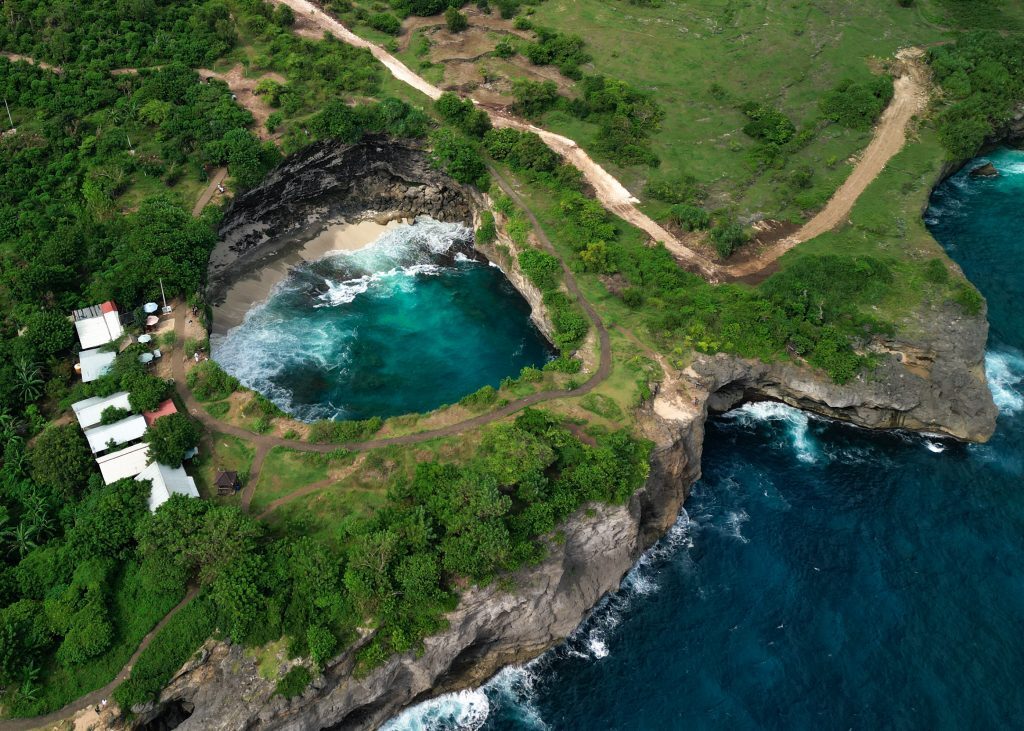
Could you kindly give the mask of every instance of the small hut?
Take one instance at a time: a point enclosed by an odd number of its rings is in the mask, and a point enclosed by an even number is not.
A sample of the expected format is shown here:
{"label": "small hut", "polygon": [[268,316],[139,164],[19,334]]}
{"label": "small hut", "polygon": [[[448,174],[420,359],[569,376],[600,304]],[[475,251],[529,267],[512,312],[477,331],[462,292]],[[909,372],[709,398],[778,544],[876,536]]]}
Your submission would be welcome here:
{"label": "small hut", "polygon": [[233,471],[219,471],[215,480],[215,485],[217,489],[217,494],[221,496],[233,494],[241,489],[241,483],[237,472]]}

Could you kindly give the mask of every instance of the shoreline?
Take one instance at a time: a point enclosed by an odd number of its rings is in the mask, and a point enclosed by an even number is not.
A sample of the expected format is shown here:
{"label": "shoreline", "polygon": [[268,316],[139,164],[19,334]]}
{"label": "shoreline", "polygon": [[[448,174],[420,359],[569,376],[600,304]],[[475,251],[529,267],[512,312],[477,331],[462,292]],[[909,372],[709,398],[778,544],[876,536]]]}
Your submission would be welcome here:
{"label": "shoreline", "polygon": [[224,336],[243,322],[248,312],[268,299],[276,286],[285,279],[293,268],[301,263],[315,261],[334,252],[354,251],[367,247],[379,239],[386,231],[409,223],[406,218],[390,220],[382,224],[373,219],[351,222],[343,221],[329,222],[314,236],[298,244],[259,267],[254,268],[233,282],[216,304],[211,305],[212,315],[211,336]]}

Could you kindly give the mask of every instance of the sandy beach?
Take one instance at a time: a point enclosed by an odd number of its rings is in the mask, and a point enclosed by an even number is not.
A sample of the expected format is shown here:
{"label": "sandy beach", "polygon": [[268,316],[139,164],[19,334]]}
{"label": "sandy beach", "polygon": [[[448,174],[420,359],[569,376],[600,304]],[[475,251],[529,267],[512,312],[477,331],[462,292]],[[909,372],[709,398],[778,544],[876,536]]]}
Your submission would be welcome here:
{"label": "sandy beach", "polygon": [[383,225],[369,219],[356,223],[340,223],[330,224],[319,234],[238,280],[228,289],[222,302],[213,307],[212,335],[223,335],[243,321],[247,312],[254,306],[266,300],[274,286],[284,279],[292,268],[302,262],[313,261],[335,251],[352,251],[363,248],[378,239],[385,230],[407,223],[398,219]]}

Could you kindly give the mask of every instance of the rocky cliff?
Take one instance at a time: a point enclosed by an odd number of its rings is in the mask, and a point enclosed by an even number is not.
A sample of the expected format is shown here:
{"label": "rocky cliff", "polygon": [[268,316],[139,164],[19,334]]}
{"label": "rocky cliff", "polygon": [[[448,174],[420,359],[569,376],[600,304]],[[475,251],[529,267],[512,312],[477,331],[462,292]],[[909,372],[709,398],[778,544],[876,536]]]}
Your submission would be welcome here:
{"label": "rocky cliff", "polygon": [[928,319],[930,330],[922,337],[874,343],[882,361],[877,370],[842,387],[831,383],[822,375],[792,364],[766,364],[723,355],[698,357],[684,372],[667,372],[652,401],[639,416],[640,429],[655,443],[648,482],[625,506],[592,505],[576,514],[564,528],[565,541],[551,541],[549,556],[541,565],[518,572],[511,593],[496,586],[469,589],[449,618],[449,628],[426,641],[423,653],[398,656],[364,678],[352,677],[353,650],[342,656],[302,696],[289,701],[273,695],[274,683],[259,677],[255,663],[238,648],[210,642],[201,657],[186,667],[161,695],[165,709],[192,711],[179,729],[277,729],[298,730],[374,728],[408,705],[446,691],[480,684],[504,665],[526,661],[565,639],[603,595],[615,588],[643,551],[659,538],[674,521],[691,485],[698,478],[706,414],[729,408],[746,399],[771,399],[866,427],[922,430],[982,442],[993,432],[996,411],[986,386],[982,362],[987,329],[984,317],[964,317],[955,306],[920,314]]}
{"label": "rocky cliff", "polygon": [[315,142],[287,159],[267,176],[262,185],[237,197],[226,213],[219,230],[220,240],[211,255],[208,270],[208,300],[215,303],[234,281],[295,245],[316,236],[323,228],[337,221],[388,220],[426,215],[441,221],[470,223],[480,202],[475,192],[463,187],[431,165],[428,153],[411,142],[370,137],[350,146],[330,141]]}

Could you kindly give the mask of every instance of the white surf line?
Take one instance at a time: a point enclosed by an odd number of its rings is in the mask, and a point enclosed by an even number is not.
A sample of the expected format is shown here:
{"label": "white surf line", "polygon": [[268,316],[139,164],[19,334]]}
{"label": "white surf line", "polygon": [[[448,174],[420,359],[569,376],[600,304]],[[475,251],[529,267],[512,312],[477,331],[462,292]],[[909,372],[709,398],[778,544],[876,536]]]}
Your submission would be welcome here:
{"label": "white surf line", "polygon": [[[573,140],[527,123],[503,112],[481,105],[488,114],[494,126],[510,128],[537,134],[548,146],[580,171],[594,190],[596,198],[606,209],[647,233],[653,239],[662,243],[680,260],[699,271],[706,277],[715,279],[718,267],[705,257],[686,247],[669,232],[637,208],[635,204],[639,202],[618,180],[597,163]],[[413,87],[434,101],[442,95],[442,90],[426,81],[381,47],[355,34],[342,24],[307,0],[273,0],[279,4],[286,5],[318,27],[352,46],[366,49],[389,70],[395,78]]]}

